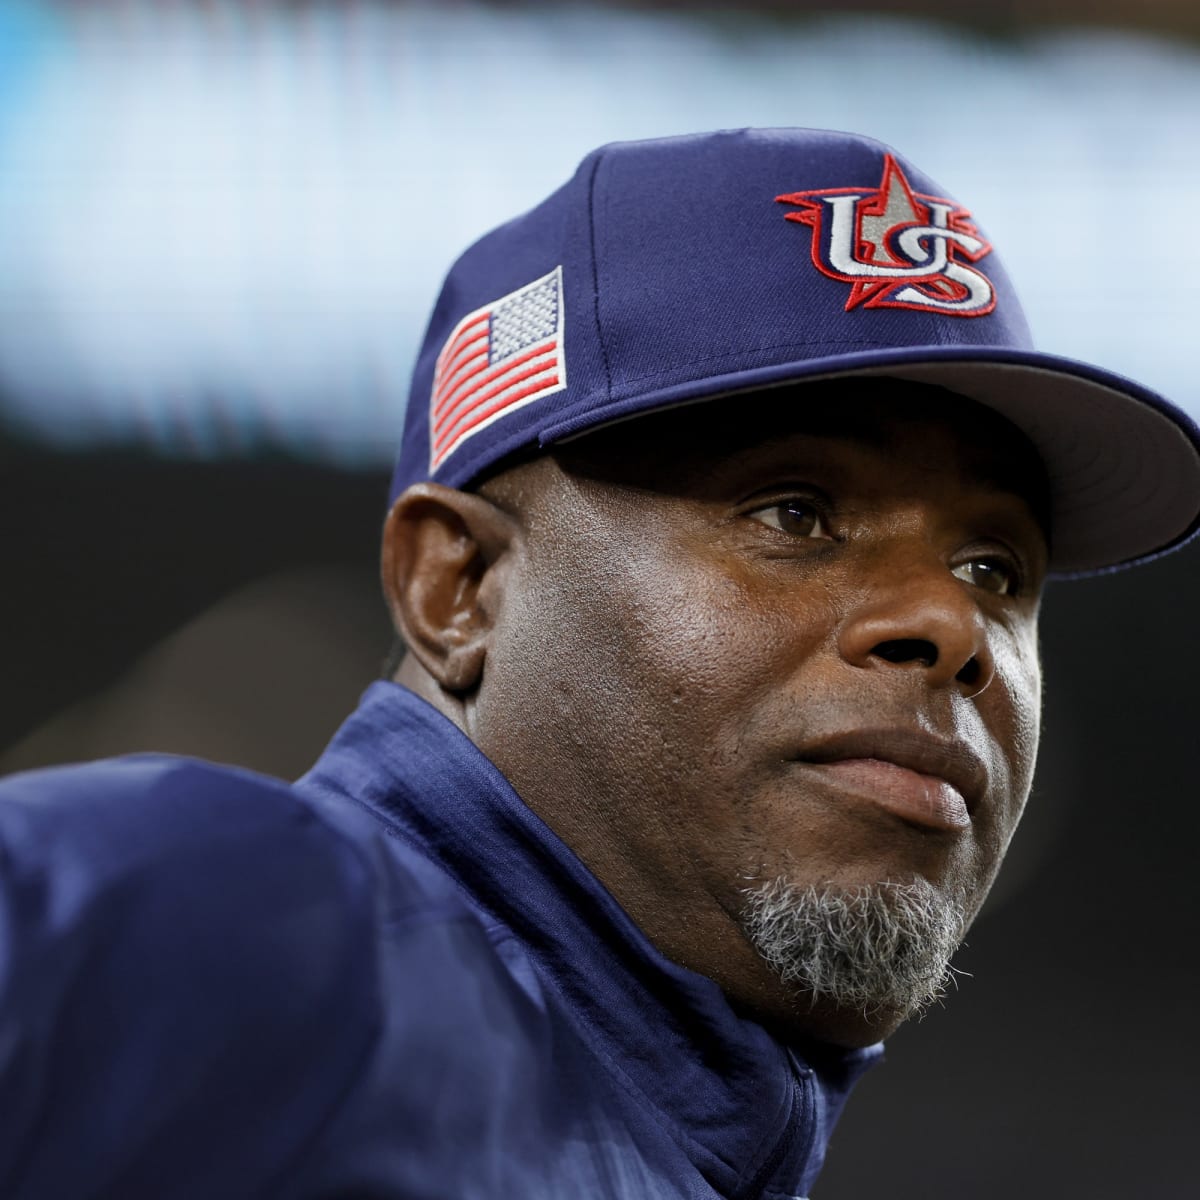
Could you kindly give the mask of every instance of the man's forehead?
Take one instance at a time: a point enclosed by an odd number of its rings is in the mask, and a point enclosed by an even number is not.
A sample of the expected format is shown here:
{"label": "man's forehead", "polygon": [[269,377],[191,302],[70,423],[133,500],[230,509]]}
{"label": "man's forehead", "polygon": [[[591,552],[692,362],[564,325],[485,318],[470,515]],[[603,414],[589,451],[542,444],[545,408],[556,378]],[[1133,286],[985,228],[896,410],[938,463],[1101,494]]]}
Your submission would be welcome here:
{"label": "man's forehead", "polygon": [[814,441],[835,453],[839,445],[868,448],[886,455],[895,450],[920,466],[955,470],[980,487],[1012,493],[1024,499],[1045,526],[1050,492],[1043,463],[1025,436],[1001,415],[966,398],[934,386],[893,379],[853,378],[780,387],[666,410],[600,429],[560,449],[557,456],[570,472],[662,488],[694,489],[728,470],[781,458]]}

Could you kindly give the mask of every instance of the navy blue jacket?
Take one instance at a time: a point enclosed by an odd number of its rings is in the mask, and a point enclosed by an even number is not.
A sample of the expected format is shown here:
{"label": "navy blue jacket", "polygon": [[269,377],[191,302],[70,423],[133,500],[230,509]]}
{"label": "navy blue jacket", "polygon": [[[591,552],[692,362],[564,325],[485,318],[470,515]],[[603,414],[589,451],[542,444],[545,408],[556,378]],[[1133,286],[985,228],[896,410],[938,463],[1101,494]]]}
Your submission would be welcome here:
{"label": "navy blue jacket", "polygon": [[734,1013],[715,984],[664,959],[572,852],[523,804],[497,770],[453,725],[402,687],[376,683],[311,773],[294,785],[190,760],[151,755],[14,776],[0,782],[0,1195],[6,1200],[275,1197],[320,1200],[560,1200],[807,1196],[846,1093],[878,1051],[797,1053]]}

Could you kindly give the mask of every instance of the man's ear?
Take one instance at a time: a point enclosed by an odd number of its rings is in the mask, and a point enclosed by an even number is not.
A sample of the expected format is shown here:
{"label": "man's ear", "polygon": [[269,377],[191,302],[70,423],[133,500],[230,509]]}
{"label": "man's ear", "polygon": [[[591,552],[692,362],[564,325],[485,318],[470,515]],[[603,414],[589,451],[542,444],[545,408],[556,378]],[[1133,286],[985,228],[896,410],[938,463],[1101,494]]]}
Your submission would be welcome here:
{"label": "man's ear", "polygon": [[383,585],[395,627],[428,674],[446,691],[460,694],[473,690],[480,681],[495,613],[496,584],[505,564],[505,555],[520,533],[516,520],[483,497],[431,483],[418,483],[408,488],[394,503],[385,525],[382,552]]}

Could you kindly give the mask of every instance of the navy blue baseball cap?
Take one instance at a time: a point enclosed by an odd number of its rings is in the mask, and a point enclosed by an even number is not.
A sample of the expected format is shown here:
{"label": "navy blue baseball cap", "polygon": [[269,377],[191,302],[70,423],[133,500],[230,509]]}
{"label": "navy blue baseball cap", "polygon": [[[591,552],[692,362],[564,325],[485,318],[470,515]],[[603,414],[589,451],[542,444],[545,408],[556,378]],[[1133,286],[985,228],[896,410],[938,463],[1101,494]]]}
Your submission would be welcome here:
{"label": "navy blue baseball cap", "polygon": [[936,385],[988,406],[1022,430],[1042,457],[1051,486],[1052,568],[1056,575],[1088,574],[1150,558],[1185,543],[1200,524],[1200,433],[1190,419],[1149,389],[1100,368],[1034,350],[1024,315],[1003,266],[970,211],[898,153],[867,137],[804,128],[730,131],[607,145],[586,157],[571,180],[530,212],[488,233],[458,258],[444,283],[416,365],[392,497],[422,479],[464,489],[513,453],[570,439],[598,426],[678,405],[684,422],[690,403],[810,380],[878,375]]}

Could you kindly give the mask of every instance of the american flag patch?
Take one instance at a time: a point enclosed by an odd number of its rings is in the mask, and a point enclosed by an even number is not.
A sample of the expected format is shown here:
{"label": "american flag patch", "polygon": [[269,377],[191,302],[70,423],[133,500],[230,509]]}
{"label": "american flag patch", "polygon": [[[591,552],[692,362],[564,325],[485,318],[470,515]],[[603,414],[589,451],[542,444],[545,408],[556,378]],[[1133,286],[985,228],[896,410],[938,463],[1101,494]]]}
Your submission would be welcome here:
{"label": "american flag patch", "polygon": [[515,409],[566,387],[563,334],[562,267],[463,318],[452,331],[436,362],[431,401],[431,474],[465,441]]}

